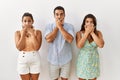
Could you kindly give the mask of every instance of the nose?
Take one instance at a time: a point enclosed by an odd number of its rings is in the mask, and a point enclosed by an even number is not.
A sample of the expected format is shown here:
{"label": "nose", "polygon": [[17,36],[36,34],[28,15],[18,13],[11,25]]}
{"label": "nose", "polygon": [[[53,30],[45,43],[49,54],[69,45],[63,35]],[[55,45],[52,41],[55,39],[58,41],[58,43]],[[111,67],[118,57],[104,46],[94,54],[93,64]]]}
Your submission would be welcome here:
{"label": "nose", "polygon": [[90,21],[87,25],[91,25]]}
{"label": "nose", "polygon": [[24,23],[27,25],[30,23],[28,22]]}
{"label": "nose", "polygon": [[60,16],[62,15],[58,15],[58,18],[62,17]]}

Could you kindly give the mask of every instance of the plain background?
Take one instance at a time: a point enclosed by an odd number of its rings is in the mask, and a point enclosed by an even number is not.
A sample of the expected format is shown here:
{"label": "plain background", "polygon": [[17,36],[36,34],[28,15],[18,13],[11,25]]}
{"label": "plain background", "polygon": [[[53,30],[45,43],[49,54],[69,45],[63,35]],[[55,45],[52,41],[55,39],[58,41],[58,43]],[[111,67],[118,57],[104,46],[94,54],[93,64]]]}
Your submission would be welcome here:
{"label": "plain background", "polygon": [[[41,71],[40,80],[50,80],[49,77],[48,65],[47,58],[48,43],[45,41],[44,37],[44,33],[45,27],[48,23],[53,22],[54,22],[54,19],[53,10],[55,7],[60,5],[64,7],[66,12],[65,22],[68,22],[74,25],[75,33],[79,30],[83,19],[86,14],[91,13],[95,15],[96,16],[98,25],[97,28],[99,30],[103,33],[104,41],[105,39],[105,44],[104,48],[100,49],[99,49],[101,68],[101,74],[98,80],[120,80],[120,46],[119,48],[120,44],[119,42],[120,38],[120,5],[119,0],[0,0],[0,80],[20,80],[19,75],[16,70],[18,51],[15,46],[14,35],[15,31],[18,30],[22,29],[21,25],[21,18],[24,12],[29,12],[33,14],[34,20],[35,21],[33,25],[34,25],[36,29],[40,29],[42,31],[43,35],[42,45],[40,49],[41,61]],[[77,80],[77,78],[75,74],[75,63],[78,50],[76,46],[75,39],[72,44],[73,56],[70,80]]]}

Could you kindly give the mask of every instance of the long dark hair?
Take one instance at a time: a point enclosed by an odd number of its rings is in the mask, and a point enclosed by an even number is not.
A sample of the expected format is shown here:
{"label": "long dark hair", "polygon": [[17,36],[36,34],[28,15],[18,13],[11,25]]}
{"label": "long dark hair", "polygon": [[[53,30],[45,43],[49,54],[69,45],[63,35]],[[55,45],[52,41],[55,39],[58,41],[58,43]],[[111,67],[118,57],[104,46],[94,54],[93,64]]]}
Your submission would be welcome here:
{"label": "long dark hair", "polygon": [[97,34],[97,29],[96,28],[97,22],[96,17],[92,14],[88,14],[84,17],[83,22],[81,26],[81,30],[79,31],[85,31],[85,27],[83,26],[85,26],[85,22],[87,18],[91,18],[93,20],[94,28],[95,26],[94,33]]}

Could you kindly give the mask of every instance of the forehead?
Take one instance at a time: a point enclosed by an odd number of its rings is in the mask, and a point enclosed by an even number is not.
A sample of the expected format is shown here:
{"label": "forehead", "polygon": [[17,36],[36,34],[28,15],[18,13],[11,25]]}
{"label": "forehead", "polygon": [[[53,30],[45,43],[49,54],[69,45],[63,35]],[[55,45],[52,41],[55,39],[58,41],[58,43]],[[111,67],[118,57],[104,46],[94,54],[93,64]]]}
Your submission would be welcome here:
{"label": "forehead", "polygon": [[93,21],[93,19],[91,18],[86,18],[86,21]]}
{"label": "forehead", "polygon": [[24,15],[23,20],[31,20],[33,19],[29,16],[25,16]]}
{"label": "forehead", "polygon": [[58,13],[59,14],[60,13],[64,13],[64,11],[62,10],[55,10],[55,14]]}

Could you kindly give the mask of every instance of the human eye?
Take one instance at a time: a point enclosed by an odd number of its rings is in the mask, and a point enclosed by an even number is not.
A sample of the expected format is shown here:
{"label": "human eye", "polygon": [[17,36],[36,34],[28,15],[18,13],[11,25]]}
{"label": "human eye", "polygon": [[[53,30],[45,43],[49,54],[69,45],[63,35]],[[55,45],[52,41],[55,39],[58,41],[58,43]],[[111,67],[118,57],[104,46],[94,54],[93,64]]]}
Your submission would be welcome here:
{"label": "human eye", "polygon": [[90,21],[91,24],[93,24],[93,21]]}
{"label": "human eye", "polygon": [[87,21],[86,19],[86,23],[89,23],[88,19]]}
{"label": "human eye", "polygon": [[58,13],[56,13],[56,16],[58,16]]}
{"label": "human eye", "polygon": [[28,20],[28,22],[33,22],[30,20]]}
{"label": "human eye", "polygon": [[62,13],[59,15],[63,16],[65,14]]}
{"label": "human eye", "polygon": [[25,19],[23,22],[27,22]]}

